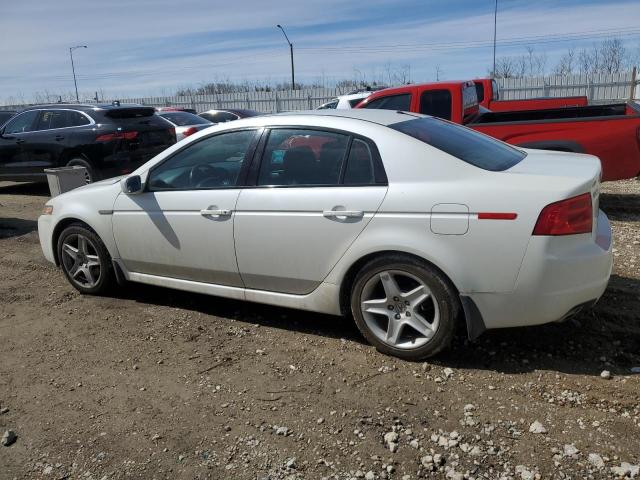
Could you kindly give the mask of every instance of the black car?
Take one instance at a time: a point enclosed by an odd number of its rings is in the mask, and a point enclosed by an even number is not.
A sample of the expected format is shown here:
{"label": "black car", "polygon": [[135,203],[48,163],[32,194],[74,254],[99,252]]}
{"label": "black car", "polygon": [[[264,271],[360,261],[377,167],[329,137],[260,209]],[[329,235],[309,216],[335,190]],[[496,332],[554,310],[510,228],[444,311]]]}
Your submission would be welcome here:
{"label": "black car", "polygon": [[214,109],[198,114],[198,115],[213,123],[221,123],[249,117],[258,116],[262,113],[248,109]]}
{"label": "black car", "polygon": [[0,130],[0,180],[23,181],[46,181],[45,168],[79,165],[87,168],[87,182],[129,173],[148,160],[176,142],[175,130],[171,124],[156,114],[153,107],[115,103],[110,105],[92,105],[60,104],[29,107],[10,119]]}
{"label": "black car", "polygon": [[8,110],[0,110],[0,126],[1,126],[17,113],[16,111]]}

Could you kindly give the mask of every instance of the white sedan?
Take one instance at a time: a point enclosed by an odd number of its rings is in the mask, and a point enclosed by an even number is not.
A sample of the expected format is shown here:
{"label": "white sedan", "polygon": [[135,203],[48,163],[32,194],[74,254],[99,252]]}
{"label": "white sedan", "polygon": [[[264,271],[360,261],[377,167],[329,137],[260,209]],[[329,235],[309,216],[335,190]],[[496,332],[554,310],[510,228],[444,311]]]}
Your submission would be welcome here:
{"label": "white sedan", "polygon": [[70,283],[82,293],[101,294],[112,284],[131,281],[244,300],[346,316],[352,315],[363,335],[382,352],[408,359],[421,359],[435,354],[450,344],[457,322],[464,322],[470,339],[489,329],[557,322],[596,302],[606,289],[612,266],[612,239],[608,218],[598,209],[600,164],[595,156],[519,149],[460,126],[431,117],[383,110],[336,110],[254,117],[208,128],[171,147],[128,176],[94,183],[49,200],[37,224],[44,257],[60,266]]}

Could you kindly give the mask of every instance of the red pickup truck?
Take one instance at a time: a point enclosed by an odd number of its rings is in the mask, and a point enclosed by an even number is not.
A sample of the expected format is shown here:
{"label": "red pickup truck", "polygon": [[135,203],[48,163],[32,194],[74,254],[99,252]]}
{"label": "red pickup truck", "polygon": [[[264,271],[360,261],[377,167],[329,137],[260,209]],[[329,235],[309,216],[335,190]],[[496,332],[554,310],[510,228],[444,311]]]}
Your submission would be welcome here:
{"label": "red pickup truck", "polygon": [[500,100],[500,94],[498,85],[495,79],[485,78],[473,80],[476,90],[479,105],[489,109],[494,112],[535,110],[588,106],[588,98],[584,96],[556,97],[549,97],[515,100]]}
{"label": "red pickup truck", "polygon": [[373,108],[415,112],[431,115],[461,124],[511,144],[527,148],[594,154],[600,158],[602,165],[603,180],[613,180],[637,177],[640,173],[640,105],[631,102],[615,104],[522,111],[492,112],[479,107],[475,84],[471,81],[453,81],[404,86],[377,91],[365,99],[355,108]]}

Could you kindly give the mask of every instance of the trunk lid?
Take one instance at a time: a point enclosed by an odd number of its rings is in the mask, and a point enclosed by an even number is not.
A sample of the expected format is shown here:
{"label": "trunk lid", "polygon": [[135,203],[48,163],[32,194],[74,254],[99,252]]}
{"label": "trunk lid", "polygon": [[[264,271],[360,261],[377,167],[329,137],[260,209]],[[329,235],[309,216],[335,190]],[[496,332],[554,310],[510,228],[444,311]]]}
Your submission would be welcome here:
{"label": "trunk lid", "polygon": [[557,192],[558,197],[551,201],[559,201],[589,192],[591,197],[593,212],[593,227],[592,232],[595,237],[599,207],[599,202],[601,171],[601,166],[599,158],[591,155],[540,150],[522,149],[528,154],[522,161],[504,172],[507,173],[532,177],[531,180],[542,190]]}

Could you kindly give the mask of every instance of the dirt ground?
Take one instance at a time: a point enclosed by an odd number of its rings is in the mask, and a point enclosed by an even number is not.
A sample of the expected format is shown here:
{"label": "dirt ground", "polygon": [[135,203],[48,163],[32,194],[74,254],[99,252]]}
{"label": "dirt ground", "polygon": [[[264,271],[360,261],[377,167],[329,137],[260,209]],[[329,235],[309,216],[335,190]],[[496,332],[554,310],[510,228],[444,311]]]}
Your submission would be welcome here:
{"label": "dirt ground", "polygon": [[640,180],[604,184],[601,206],[613,221],[616,262],[609,288],[596,307],[565,323],[524,329],[489,332],[472,344],[459,337],[451,350],[429,363],[411,363],[384,356],[365,344],[352,322],[344,319],[132,284],[112,298],[81,296],[65,280],[61,272],[42,258],[35,223],[48,192],[45,186],[0,183],[0,435],[10,428],[18,437],[11,446],[0,446],[0,479],[15,479],[299,479],[534,478],[608,478],[637,475],[640,458],[640,377],[630,369],[640,366]]}

